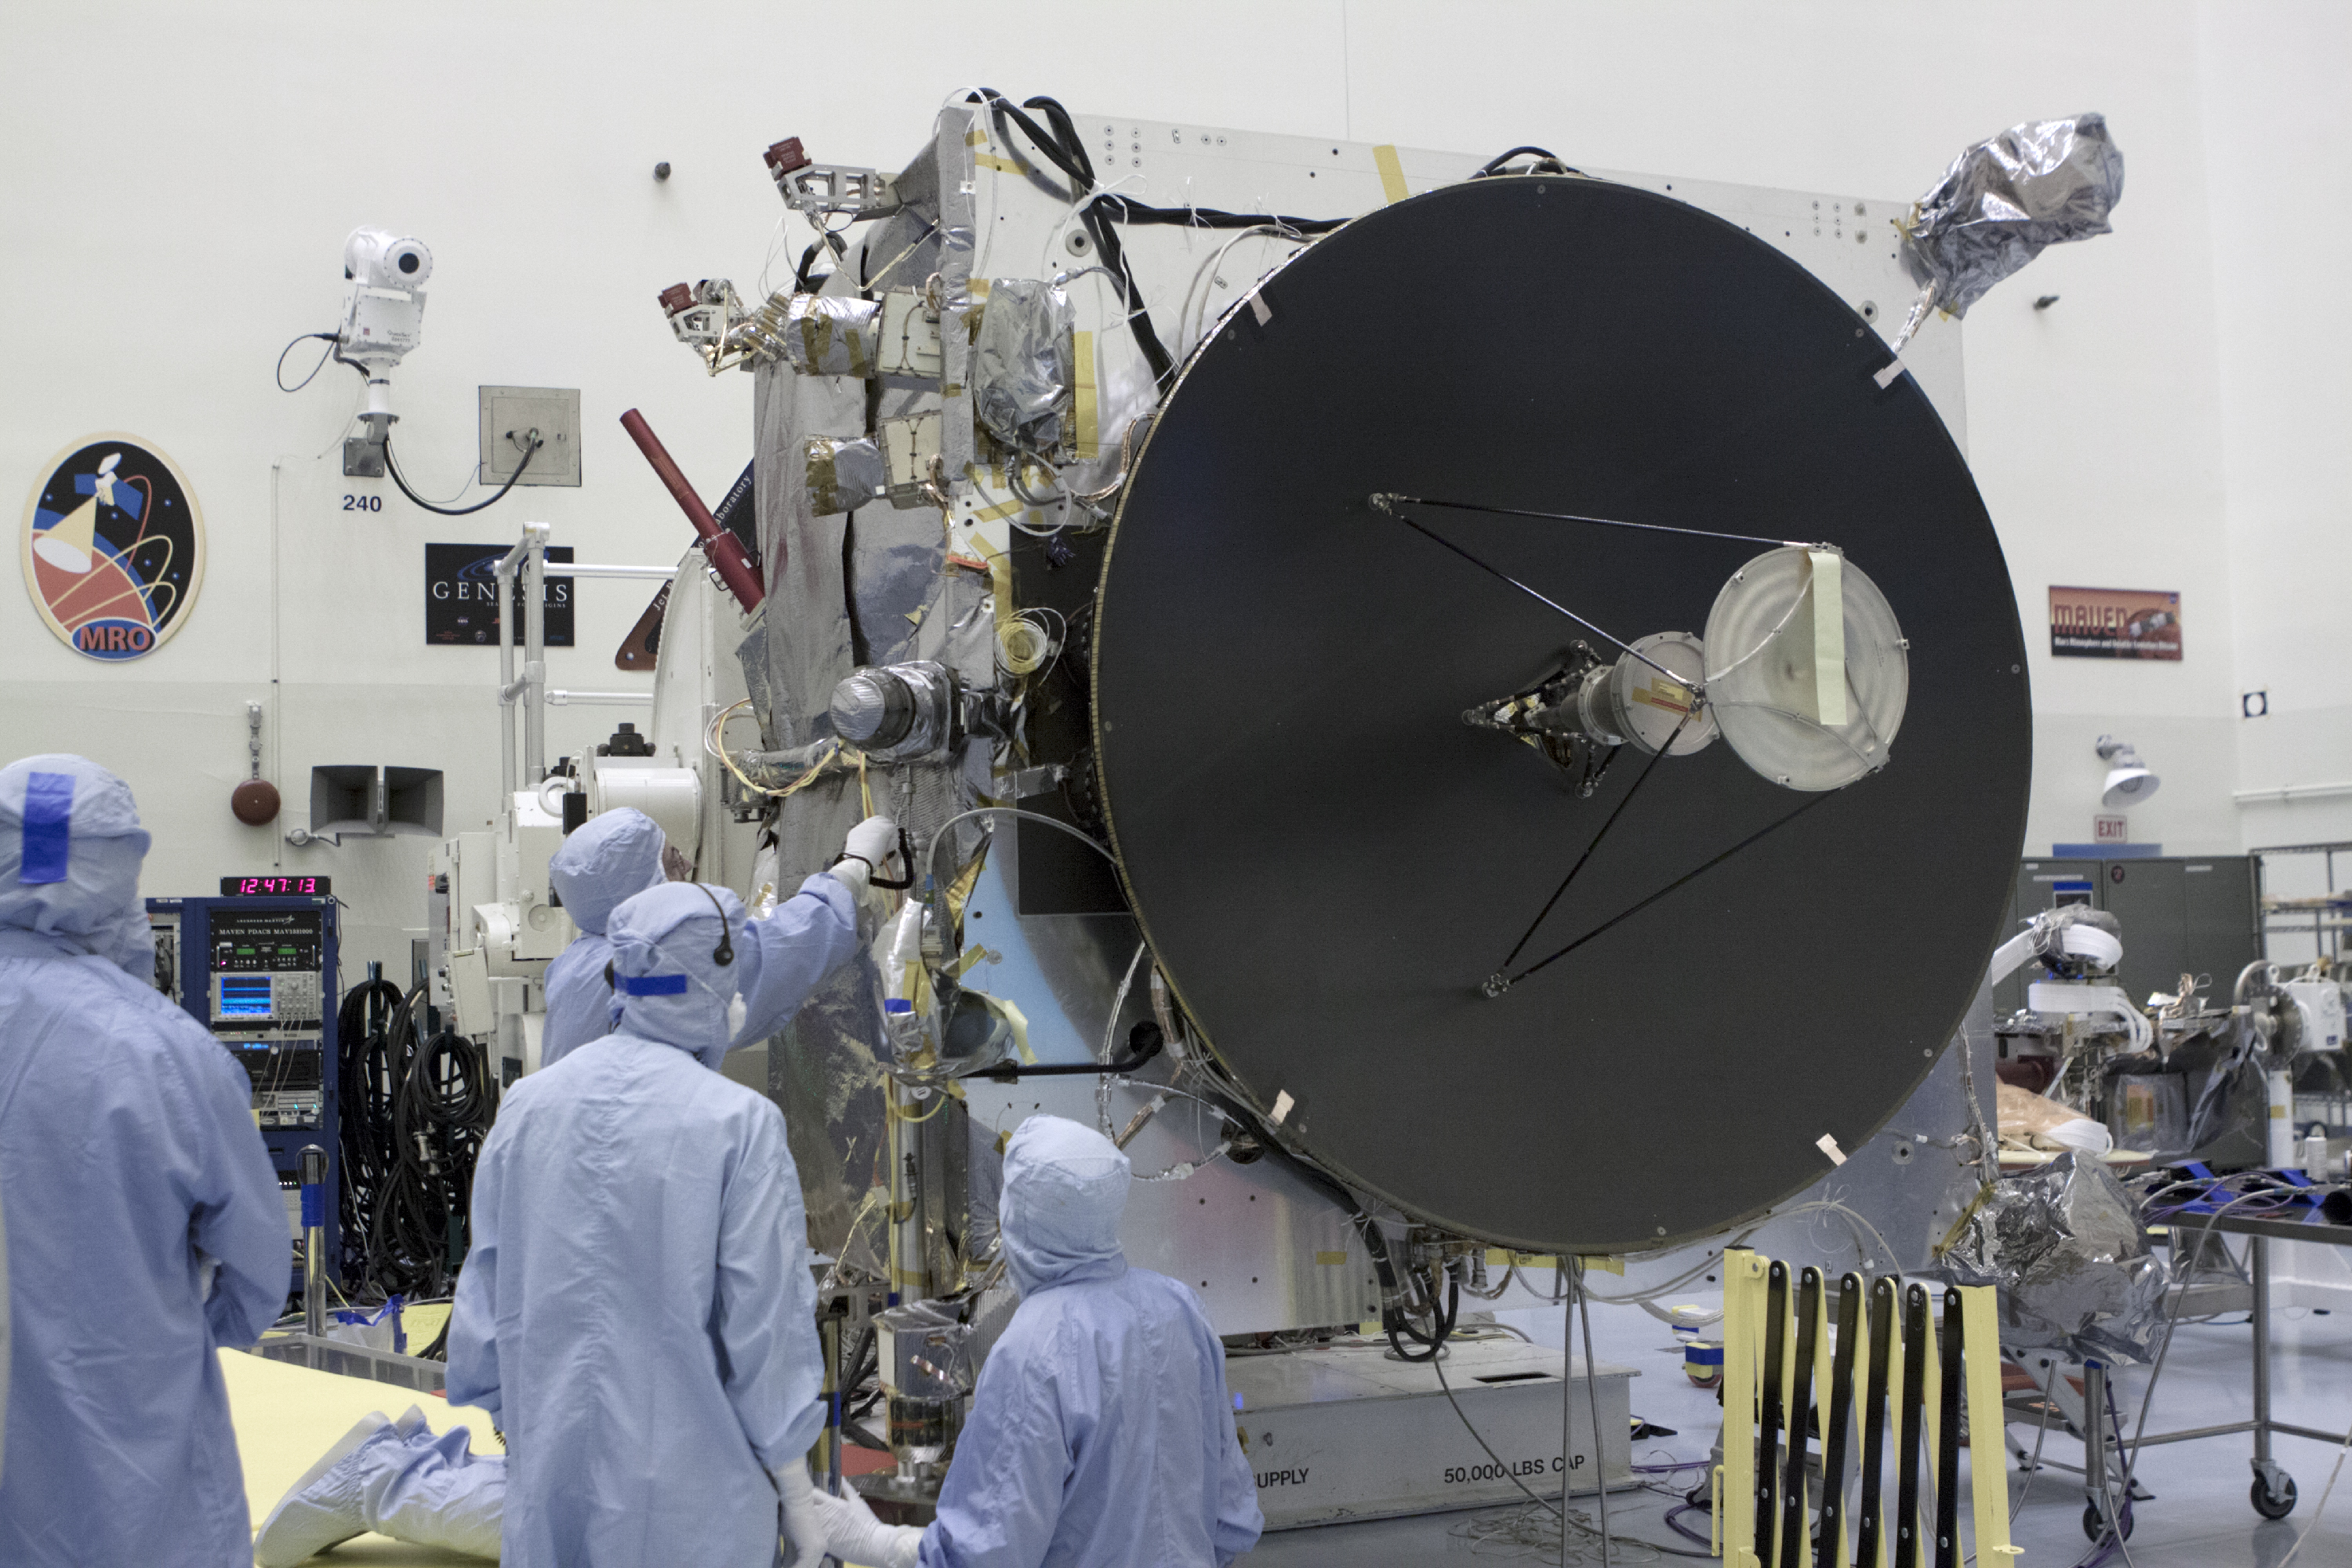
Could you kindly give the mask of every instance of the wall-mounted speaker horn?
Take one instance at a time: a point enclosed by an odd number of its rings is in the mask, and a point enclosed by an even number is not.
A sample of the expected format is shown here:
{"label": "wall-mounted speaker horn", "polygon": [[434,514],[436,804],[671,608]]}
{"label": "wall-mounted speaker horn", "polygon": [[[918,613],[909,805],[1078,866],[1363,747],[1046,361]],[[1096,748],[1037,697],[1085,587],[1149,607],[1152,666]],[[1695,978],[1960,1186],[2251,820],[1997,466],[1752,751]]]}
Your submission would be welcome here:
{"label": "wall-mounted speaker horn", "polygon": [[441,770],[414,767],[388,766],[383,769],[387,828],[391,833],[440,837],[442,830],[444,774]]}
{"label": "wall-mounted speaker horn", "polygon": [[367,837],[441,836],[443,778],[441,770],[409,767],[342,764],[314,766],[311,771],[310,833],[314,836],[348,835]]}

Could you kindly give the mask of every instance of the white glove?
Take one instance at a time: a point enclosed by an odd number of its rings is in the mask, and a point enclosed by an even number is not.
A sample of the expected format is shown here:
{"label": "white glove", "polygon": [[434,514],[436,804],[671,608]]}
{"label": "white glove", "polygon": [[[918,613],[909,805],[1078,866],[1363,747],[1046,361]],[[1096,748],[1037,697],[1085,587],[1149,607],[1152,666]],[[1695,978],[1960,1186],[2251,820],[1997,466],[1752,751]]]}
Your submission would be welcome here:
{"label": "white glove", "polygon": [[916,1568],[922,1531],[913,1527],[887,1525],[877,1520],[854,1488],[840,1499],[816,1492],[813,1500],[823,1524],[824,1548],[844,1563],[864,1568]]}
{"label": "white glove", "polygon": [[898,831],[895,823],[886,816],[875,816],[867,818],[850,830],[845,839],[843,865],[863,860],[871,874],[884,874],[885,862],[899,849]]}
{"label": "white glove", "polygon": [[772,1473],[782,1501],[785,1536],[779,1560],[790,1568],[820,1568],[828,1546],[824,1521],[819,1510],[820,1497],[814,1489],[805,1463],[795,1459]]}

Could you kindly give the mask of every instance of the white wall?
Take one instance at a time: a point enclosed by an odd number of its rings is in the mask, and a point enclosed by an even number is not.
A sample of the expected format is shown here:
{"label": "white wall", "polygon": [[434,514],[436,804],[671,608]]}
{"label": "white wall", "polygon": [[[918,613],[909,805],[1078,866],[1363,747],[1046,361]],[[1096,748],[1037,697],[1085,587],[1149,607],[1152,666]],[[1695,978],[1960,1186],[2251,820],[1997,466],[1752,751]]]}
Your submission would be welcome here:
{"label": "white wall", "polygon": [[[2269,717],[2233,722],[2242,790],[2352,782],[2352,698],[2340,653],[2347,588],[2352,583],[2352,391],[2343,369],[2352,358],[2352,320],[2331,301],[2310,299],[2307,281],[2315,270],[2333,279],[2352,245],[2352,7],[2321,3],[2207,5],[2200,10],[2200,44],[2214,220],[2211,234],[2219,311],[2228,530],[2233,559],[2245,564],[2233,579],[2239,687],[2269,693]],[[2292,804],[2251,804],[2243,813],[2248,846],[2352,839],[2352,788],[2345,794]]]}
{"label": "white wall", "polygon": [[[150,890],[202,891],[218,873],[283,865],[339,874],[367,956],[402,958],[397,929],[422,922],[421,844],[286,849],[314,763],[394,762],[447,770],[450,827],[490,816],[497,788],[491,651],[423,646],[422,542],[503,539],[537,516],[590,560],[667,559],[688,532],[614,421],[636,405],[713,499],[749,457],[749,377],[707,378],[664,327],[652,297],[676,279],[726,274],[752,288],[782,209],[757,156],[770,140],[798,133],[819,159],[898,165],[922,142],[935,103],[969,82],[1154,117],[1475,151],[1532,141],[1591,164],[1896,198],[1924,191],[1962,144],[2024,117],[2105,110],[2131,168],[2116,236],[2052,253],[1969,318],[1971,452],[2036,644],[2050,582],[2181,589],[2189,654],[2179,666],[2034,660],[2039,767],[2029,846],[2088,836],[2102,729],[2137,740],[2168,781],[2134,834],[2199,853],[2237,847],[2234,653],[2263,660],[2273,700],[2327,705],[2320,583],[2291,584],[2301,621],[2274,618],[2276,568],[2233,569],[2229,541],[2268,553],[2244,502],[2224,509],[2223,429],[2231,475],[2303,464],[2294,503],[2253,510],[2319,534],[2321,419],[2290,439],[2222,395],[2294,366],[2286,289],[2250,223],[2242,246],[2214,244],[2205,92],[2263,98],[2263,30],[2172,3],[1989,9],[1979,5],[1407,3],[992,8],[912,2],[868,12],[800,5],[179,5],[96,1],[0,15],[0,478],[26,492],[59,447],[100,428],[138,432],[191,475],[210,531],[208,583],[175,641],[131,666],[98,666],[58,645],[19,595],[0,592],[0,725],[12,751],[85,751],[130,778],[158,836]],[[584,487],[526,490],[473,521],[426,519],[383,484],[342,481],[336,455],[356,379],[334,368],[294,398],[271,386],[270,363],[289,337],[334,324],[342,236],[363,221],[422,236],[436,254],[423,346],[394,377],[398,447],[426,493],[446,493],[473,462],[478,383],[582,389]],[[556,685],[626,686],[609,657],[645,600],[639,587],[583,584],[578,648],[552,655]],[[245,769],[243,702],[270,700],[268,771],[289,801],[276,829],[237,826],[226,797]],[[550,749],[577,750],[625,711],[559,710]],[[2263,300],[2259,352],[2223,353],[2221,332]],[[2292,766],[2352,779],[2336,707],[2338,750]],[[341,513],[340,495],[384,492],[381,514]],[[774,265],[787,269],[807,237],[794,219]],[[2249,777],[2291,762],[2249,753]]]}

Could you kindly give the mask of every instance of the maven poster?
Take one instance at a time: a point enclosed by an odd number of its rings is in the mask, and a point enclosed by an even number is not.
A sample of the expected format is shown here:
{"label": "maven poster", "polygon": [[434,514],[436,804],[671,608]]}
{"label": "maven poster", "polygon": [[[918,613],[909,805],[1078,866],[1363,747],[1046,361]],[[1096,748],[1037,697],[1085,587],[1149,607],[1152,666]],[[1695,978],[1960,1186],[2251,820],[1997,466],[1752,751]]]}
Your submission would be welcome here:
{"label": "maven poster", "polygon": [[2052,656],[2180,661],[2182,655],[2180,595],[2172,592],[2053,586],[2048,590]]}

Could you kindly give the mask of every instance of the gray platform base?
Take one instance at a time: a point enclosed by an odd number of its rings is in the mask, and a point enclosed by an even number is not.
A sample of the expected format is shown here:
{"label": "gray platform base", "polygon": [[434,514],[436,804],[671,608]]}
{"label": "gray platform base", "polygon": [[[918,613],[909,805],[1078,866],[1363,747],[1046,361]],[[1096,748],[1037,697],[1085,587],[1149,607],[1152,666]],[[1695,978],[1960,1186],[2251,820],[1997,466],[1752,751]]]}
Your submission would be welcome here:
{"label": "gray platform base", "polygon": [[[1559,1497],[1564,1475],[1570,1493],[1630,1485],[1630,1382],[1634,1369],[1601,1362],[1594,1369],[1603,1452],[1596,1464],[1583,1363],[1573,1362],[1569,1390],[1569,1443],[1563,1466],[1561,1355],[1500,1337],[1451,1345],[1443,1365],[1461,1413],[1457,1415],[1431,1365],[1391,1360],[1385,1346],[1348,1346],[1228,1357],[1227,1377],[1268,1530],[1489,1505],[1522,1499],[1517,1481],[1540,1497]],[[1491,1458],[1464,1424],[1465,1417],[1495,1454]]]}

